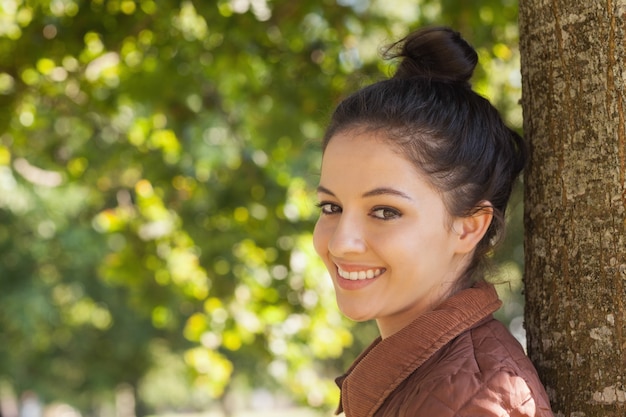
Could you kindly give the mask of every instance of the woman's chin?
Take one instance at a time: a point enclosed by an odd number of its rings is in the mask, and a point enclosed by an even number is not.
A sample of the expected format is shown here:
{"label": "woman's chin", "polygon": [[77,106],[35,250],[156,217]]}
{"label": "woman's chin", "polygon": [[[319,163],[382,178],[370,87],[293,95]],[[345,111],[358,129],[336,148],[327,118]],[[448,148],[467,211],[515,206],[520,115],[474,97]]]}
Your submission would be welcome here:
{"label": "woman's chin", "polygon": [[369,310],[365,311],[361,308],[350,306],[343,305],[340,303],[338,303],[339,309],[344,316],[353,321],[358,322],[363,322],[371,320],[375,318]]}

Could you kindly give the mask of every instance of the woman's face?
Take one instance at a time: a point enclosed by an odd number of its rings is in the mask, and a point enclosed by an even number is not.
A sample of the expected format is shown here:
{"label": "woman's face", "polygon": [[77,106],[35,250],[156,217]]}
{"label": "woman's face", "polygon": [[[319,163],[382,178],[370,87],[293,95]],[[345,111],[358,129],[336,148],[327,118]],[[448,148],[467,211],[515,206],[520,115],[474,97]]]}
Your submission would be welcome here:
{"label": "woman's face", "polygon": [[333,281],[339,308],[348,317],[357,321],[376,319],[383,338],[389,336],[407,325],[424,312],[430,310],[450,295],[456,281],[465,266],[465,256],[458,248],[459,234],[454,231],[455,219],[451,218],[446,210],[441,196],[418,173],[412,163],[402,157],[375,133],[356,131],[335,134],[324,153],[318,195],[321,211],[314,233],[314,247],[323,260]]}

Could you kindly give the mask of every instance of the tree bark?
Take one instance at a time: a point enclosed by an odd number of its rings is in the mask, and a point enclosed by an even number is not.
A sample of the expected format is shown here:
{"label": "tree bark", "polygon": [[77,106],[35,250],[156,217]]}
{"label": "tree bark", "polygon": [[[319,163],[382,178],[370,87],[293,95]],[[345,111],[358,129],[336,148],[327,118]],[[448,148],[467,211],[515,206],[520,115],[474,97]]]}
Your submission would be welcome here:
{"label": "tree bark", "polygon": [[626,135],[625,117],[626,97],[626,0],[591,1],[585,0],[521,0],[519,17],[522,82],[522,101],[525,135],[530,145],[530,163],[525,172],[525,263],[526,325],[529,355],[537,367],[547,389],[556,416],[579,417],[625,417],[626,413]]}

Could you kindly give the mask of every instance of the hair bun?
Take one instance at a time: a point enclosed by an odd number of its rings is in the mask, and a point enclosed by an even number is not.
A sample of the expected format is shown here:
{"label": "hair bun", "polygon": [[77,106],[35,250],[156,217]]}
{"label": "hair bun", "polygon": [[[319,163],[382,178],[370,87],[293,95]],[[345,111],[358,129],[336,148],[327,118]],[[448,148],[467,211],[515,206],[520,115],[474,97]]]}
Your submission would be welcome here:
{"label": "hair bun", "polygon": [[446,27],[432,27],[418,30],[390,46],[385,53],[386,58],[402,58],[393,78],[403,78],[422,77],[437,81],[460,83],[468,84],[478,61],[477,53],[461,36],[458,32]]}

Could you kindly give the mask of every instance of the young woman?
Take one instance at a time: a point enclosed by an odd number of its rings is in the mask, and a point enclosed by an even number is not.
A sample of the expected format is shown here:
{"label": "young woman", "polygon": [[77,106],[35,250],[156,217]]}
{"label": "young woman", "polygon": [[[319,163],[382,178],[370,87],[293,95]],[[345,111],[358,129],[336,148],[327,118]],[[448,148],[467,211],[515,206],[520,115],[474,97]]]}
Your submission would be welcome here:
{"label": "young woman", "polygon": [[413,33],[389,48],[388,56],[402,59],[393,77],[364,88],[345,99],[334,112],[323,143],[323,158],[318,193],[321,212],[314,234],[315,247],[331,275],[339,308],[347,317],[359,321],[375,319],[381,334],[337,381],[342,393],[338,413],[344,412],[347,417],[386,416],[538,416],[552,416],[548,398],[534,368],[516,339],[492,315],[501,305],[494,287],[483,280],[487,256],[503,232],[505,210],[513,184],[526,161],[526,148],[521,137],[505,126],[492,104],[472,91],[469,81],[477,62],[477,53],[455,32],[447,28],[427,28]]}

